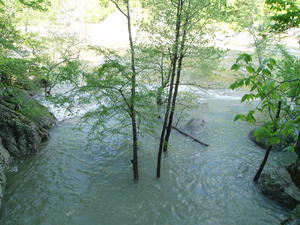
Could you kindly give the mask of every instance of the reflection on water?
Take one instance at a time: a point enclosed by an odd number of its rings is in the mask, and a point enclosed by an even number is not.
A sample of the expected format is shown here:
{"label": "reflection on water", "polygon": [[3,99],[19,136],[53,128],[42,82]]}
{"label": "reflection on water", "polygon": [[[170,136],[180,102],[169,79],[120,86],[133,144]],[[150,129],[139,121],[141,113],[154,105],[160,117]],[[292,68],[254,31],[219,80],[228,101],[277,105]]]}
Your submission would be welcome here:
{"label": "reflection on water", "polygon": [[[171,147],[168,155],[163,158],[162,177],[159,181],[155,179],[155,170],[158,142],[152,138],[148,137],[143,139],[140,151],[140,180],[137,184],[132,182],[130,165],[131,153],[130,148],[122,146],[117,149],[103,145],[93,144],[90,150],[86,148],[86,131],[76,131],[71,129],[77,121],[69,120],[62,123],[52,131],[52,138],[38,155],[14,163],[19,169],[8,173],[8,183],[1,213],[0,225],[95,225],[99,224],[108,225],[154,225],[266,225],[278,224],[286,216],[286,212],[282,209],[263,197],[252,183],[251,179],[259,162],[263,156],[263,151],[248,140],[247,135],[251,127],[244,122],[232,122],[233,114],[243,112],[248,109],[235,100],[209,99],[189,116],[206,122],[205,127],[196,132],[198,138],[210,144],[210,147],[204,147],[173,131]],[[269,165],[277,165],[283,163],[277,153],[273,153]]]}

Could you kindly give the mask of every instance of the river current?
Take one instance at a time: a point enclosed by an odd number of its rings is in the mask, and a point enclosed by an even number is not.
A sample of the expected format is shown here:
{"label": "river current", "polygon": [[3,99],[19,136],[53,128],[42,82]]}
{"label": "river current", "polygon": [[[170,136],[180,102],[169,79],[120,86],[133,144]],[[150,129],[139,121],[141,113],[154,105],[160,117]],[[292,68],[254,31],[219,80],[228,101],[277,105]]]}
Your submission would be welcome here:
{"label": "river current", "polygon": [[[201,100],[198,108],[191,111],[189,117],[194,119],[195,125],[189,128],[194,135],[201,140],[208,143],[209,147],[202,146],[173,130],[169,153],[163,157],[162,176],[158,181],[155,177],[155,171],[158,146],[158,139],[151,137],[142,137],[139,153],[140,180],[136,183],[132,181],[132,169],[129,161],[132,154],[129,146],[121,143],[116,147],[91,142],[87,147],[87,138],[88,126],[81,131],[72,129],[76,125],[77,119],[70,119],[58,123],[57,127],[51,130],[51,140],[44,145],[39,153],[26,159],[14,161],[7,173],[7,186],[0,213],[0,225],[168,225],[277,225],[287,216],[287,212],[263,196],[252,182],[252,178],[265,152],[248,139],[248,133],[253,127],[244,122],[233,122],[233,118],[236,113],[242,113],[247,111],[251,105],[243,105],[235,98],[224,98],[211,96]],[[287,153],[273,152],[267,167],[287,164],[291,156]]]}

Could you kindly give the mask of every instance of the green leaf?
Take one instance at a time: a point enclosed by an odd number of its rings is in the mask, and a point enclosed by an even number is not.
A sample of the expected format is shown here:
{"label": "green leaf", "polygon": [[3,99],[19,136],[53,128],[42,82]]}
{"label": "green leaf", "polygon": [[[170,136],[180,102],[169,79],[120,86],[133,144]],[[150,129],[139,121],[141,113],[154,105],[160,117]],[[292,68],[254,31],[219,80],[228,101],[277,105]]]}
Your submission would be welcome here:
{"label": "green leaf", "polygon": [[254,68],[251,66],[247,66],[246,69],[248,72],[248,73],[252,73],[251,74],[255,72]]}
{"label": "green leaf", "polygon": [[294,123],[300,123],[300,115],[298,116],[297,117],[294,121],[296,122]]}
{"label": "green leaf", "polygon": [[231,68],[231,70],[238,71],[240,69],[241,65],[237,64],[233,64]]}
{"label": "green leaf", "polygon": [[243,56],[241,55],[240,54],[236,60],[236,64],[237,63],[243,59]]}
{"label": "green leaf", "polygon": [[269,138],[267,142],[269,145],[273,145],[278,144],[282,141],[281,140],[279,137],[272,137],[270,138]]}
{"label": "green leaf", "polygon": [[237,80],[232,84],[230,86],[231,89],[235,89],[239,87],[242,87],[244,84],[244,79],[241,79]]}
{"label": "green leaf", "polygon": [[248,86],[250,85],[250,79],[249,78],[245,80],[245,85]]}
{"label": "green leaf", "polygon": [[247,118],[245,118],[247,122],[254,123],[256,122],[256,118],[255,120],[254,115],[255,111],[251,111],[253,110],[249,111],[249,112],[246,117]]}
{"label": "green leaf", "polygon": [[272,69],[274,68],[272,64],[268,63],[267,66],[270,70],[274,70]]}
{"label": "green leaf", "polygon": [[251,100],[255,98],[255,95],[253,94],[246,94],[242,97],[241,102],[247,101],[246,100],[248,101]]}
{"label": "green leaf", "polygon": [[239,114],[237,114],[234,119],[234,121],[241,120],[245,120],[245,115]]}
{"label": "green leaf", "polygon": [[247,63],[251,62],[252,60],[251,56],[247,54],[244,54],[244,61]]}
{"label": "green leaf", "polygon": [[271,76],[271,74],[270,70],[266,69],[264,69],[263,68],[262,73],[267,76]]}
{"label": "green leaf", "polygon": [[269,137],[270,137],[271,133],[271,131],[265,127],[259,127],[261,128],[257,128],[254,133],[254,135],[258,141],[259,141],[264,138]]}
{"label": "green leaf", "polygon": [[293,146],[289,146],[285,148],[285,151],[290,152],[294,152],[295,151],[295,147]]}
{"label": "green leaf", "polygon": [[241,54],[236,60],[236,64],[237,63],[242,60],[244,60],[247,64],[252,61],[252,60],[251,56],[245,53]]}
{"label": "green leaf", "polygon": [[259,73],[263,70],[264,67],[263,66],[259,66],[256,72]]}
{"label": "green leaf", "polygon": [[273,65],[274,67],[276,65],[276,61],[272,58],[270,58],[269,61],[269,63]]}
{"label": "green leaf", "polygon": [[250,91],[254,91],[257,87],[257,85],[255,84],[251,87]]}
{"label": "green leaf", "polygon": [[228,87],[233,90],[236,88],[236,82],[233,83]]}
{"label": "green leaf", "polygon": [[281,131],[284,136],[287,136],[294,133],[294,129],[295,123],[293,120],[291,120],[287,121],[284,125],[284,126]]}

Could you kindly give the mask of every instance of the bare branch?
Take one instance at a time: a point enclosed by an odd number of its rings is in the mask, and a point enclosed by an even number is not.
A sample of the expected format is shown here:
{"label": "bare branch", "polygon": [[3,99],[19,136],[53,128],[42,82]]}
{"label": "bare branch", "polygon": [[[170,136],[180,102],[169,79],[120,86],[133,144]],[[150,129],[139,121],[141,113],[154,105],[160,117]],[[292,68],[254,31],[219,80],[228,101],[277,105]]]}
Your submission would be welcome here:
{"label": "bare branch", "polygon": [[127,19],[128,17],[128,16],[121,8],[116,0],[110,0],[117,8]]}

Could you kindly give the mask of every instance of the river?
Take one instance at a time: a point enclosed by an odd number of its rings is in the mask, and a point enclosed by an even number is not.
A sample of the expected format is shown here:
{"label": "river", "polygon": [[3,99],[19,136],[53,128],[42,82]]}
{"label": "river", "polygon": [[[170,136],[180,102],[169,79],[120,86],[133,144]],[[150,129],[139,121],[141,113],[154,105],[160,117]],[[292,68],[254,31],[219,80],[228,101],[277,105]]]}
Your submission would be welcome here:
{"label": "river", "polygon": [[[198,108],[192,110],[189,116],[202,123],[201,127],[194,127],[194,135],[203,141],[209,143],[210,147],[204,147],[173,130],[170,151],[163,159],[161,179],[157,180],[155,176],[155,171],[158,143],[158,139],[147,136],[142,139],[139,153],[140,179],[136,184],[132,180],[132,172],[130,164],[131,154],[130,148],[120,140],[120,144],[116,148],[106,144],[91,143],[87,148],[87,139],[88,125],[81,131],[72,129],[76,124],[78,119],[74,118],[59,123],[51,132],[51,140],[42,147],[40,152],[34,156],[21,160],[14,161],[7,174],[8,178],[6,192],[0,214],[0,225],[7,225],[151,225],[277,225],[287,216],[287,212],[263,196],[251,180],[259,163],[263,156],[264,152],[249,140],[247,136],[252,127],[244,122],[233,122],[234,114],[246,112],[252,105],[240,104],[238,96],[224,96],[220,93],[199,99]],[[288,153],[273,152],[267,167],[285,165],[292,156]]]}

